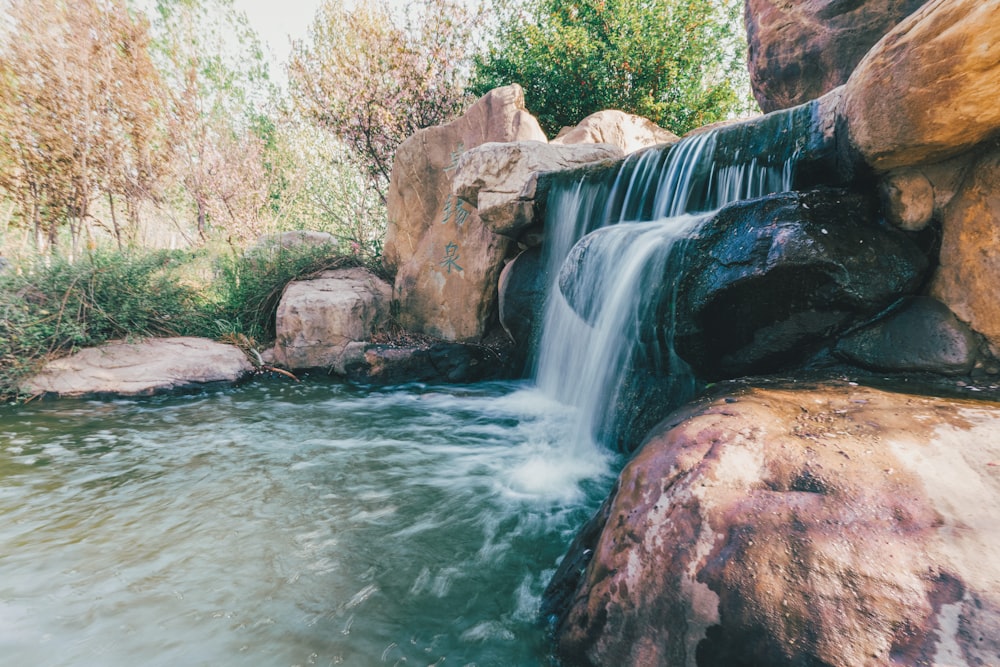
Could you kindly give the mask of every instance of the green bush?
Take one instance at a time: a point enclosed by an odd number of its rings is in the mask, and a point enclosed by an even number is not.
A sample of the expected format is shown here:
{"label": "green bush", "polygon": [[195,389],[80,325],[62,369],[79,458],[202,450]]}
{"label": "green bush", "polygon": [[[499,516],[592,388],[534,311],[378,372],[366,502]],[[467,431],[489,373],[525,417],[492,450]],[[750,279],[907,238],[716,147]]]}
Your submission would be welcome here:
{"label": "green bush", "polygon": [[10,393],[20,378],[44,358],[79,347],[96,345],[117,338],[195,334],[207,332],[206,303],[202,293],[180,281],[179,270],[191,257],[190,253],[162,251],[139,255],[97,251],[81,260],[72,263],[64,258],[48,257],[37,260],[16,273],[8,272],[0,276],[0,394]]}
{"label": "green bush", "polygon": [[528,109],[537,117],[547,134],[552,137],[564,126],[573,126],[589,114],[605,109],[618,109],[642,116],[676,133],[753,110],[745,61],[746,48],[741,21],[743,0],[493,0],[500,18],[498,29],[485,51],[477,57],[471,91],[480,95],[495,87],[517,82],[523,86]]}

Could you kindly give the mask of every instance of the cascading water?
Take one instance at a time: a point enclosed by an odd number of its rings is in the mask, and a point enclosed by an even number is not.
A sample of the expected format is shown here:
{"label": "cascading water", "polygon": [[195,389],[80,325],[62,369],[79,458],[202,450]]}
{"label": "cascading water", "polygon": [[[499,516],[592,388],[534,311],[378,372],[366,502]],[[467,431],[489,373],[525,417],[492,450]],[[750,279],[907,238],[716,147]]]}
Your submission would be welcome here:
{"label": "cascading water", "polygon": [[[730,203],[791,189],[799,146],[791,146],[783,159],[749,154],[744,158],[726,144],[724,161],[719,160],[720,133],[712,130],[685,139],[668,150],[653,149],[627,159],[615,173],[600,179],[589,176],[553,187],[549,198],[544,255],[549,287],[542,333],[535,353],[534,380],[545,393],[580,410],[578,438],[593,439],[606,446],[629,450],[630,439],[643,434],[630,432],[653,425],[643,422],[643,401],[660,401],[674,407],[692,395],[696,382],[685,363],[672,350],[672,315],[678,270],[683,258],[683,243],[677,243],[693,234],[706,214]],[[788,136],[797,117],[789,114],[774,131],[776,136]],[[665,305],[669,317],[652,325],[651,313]]]}

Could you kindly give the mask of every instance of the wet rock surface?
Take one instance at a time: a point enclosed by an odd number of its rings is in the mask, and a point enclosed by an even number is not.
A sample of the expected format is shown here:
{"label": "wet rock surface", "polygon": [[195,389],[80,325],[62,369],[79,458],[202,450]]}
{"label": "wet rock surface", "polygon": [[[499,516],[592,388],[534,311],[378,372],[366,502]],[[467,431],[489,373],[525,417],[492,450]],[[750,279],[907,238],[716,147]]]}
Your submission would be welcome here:
{"label": "wet rock surface", "polygon": [[254,368],[240,348],[201,338],[185,337],[147,339],[140,342],[115,341],[97,347],[83,349],[75,354],[48,362],[40,373],[22,384],[21,389],[25,394],[43,394],[65,396],[142,396],[191,389],[214,384],[235,383],[252,373]]}
{"label": "wet rock surface", "polygon": [[835,348],[836,355],[845,360],[869,369],[896,372],[935,373],[945,375],[961,375],[970,373],[981,355],[979,338],[942,303],[929,297],[911,297],[903,300],[882,318],[841,338]]}
{"label": "wet rock surface", "polygon": [[703,400],[676,413],[657,428],[622,473],[610,498],[574,543],[545,594],[543,613],[553,625],[559,655],[567,664],[648,667],[669,666],[831,665],[987,665],[1000,661],[1000,566],[986,555],[1000,548],[993,520],[1000,507],[1000,404],[894,393],[840,383],[815,386],[752,388]]}
{"label": "wet rock surface", "polygon": [[499,307],[500,323],[518,348],[523,349],[525,358],[540,332],[544,315],[544,307],[548,282],[542,255],[541,247],[534,247],[522,252],[504,267],[500,277],[499,290]]}
{"label": "wet rock surface", "polygon": [[[876,314],[900,297],[914,292],[922,282],[929,263],[921,250],[901,232],[877,224],[871,205],[865,198],[842,191],[828,190],[803,193],[786,193],[724,207],[684,245],[684,266],[677,291],[675,349],[704,379],[715,379],[778,370],[801,361],[820,345],[849,326]],[[661,318],[671,318],[670,303],[665,302]]]}

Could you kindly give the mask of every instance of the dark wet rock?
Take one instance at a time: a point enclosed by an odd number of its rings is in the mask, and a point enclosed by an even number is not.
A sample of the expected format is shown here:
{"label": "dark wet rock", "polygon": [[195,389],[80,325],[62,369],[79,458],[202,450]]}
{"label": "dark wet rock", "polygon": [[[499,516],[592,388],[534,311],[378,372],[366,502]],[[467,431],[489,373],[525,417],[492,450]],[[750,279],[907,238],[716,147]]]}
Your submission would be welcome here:
{"label": "dark wet rock", "polygon": [[903,300],[882,318],[843,337],[836,345],[835,354],[846,361],[869,369],[896,372],[927,372],[949,375],[970,373],[980,355],[979,340],[969,327],[958,319],[944,304],[930,297],[912,297]]}
{"label": "dark wet rock", "polygon": [[488,344],[478,345],[447,342],[420,343],[411,345],[391,344],[357,343],[351,346],[345,358],[343,373],[351,380],[368,384],[383,385],[403,384],[416,382],[439,383],[463,383],[512,377],[511,346],[502,342],[495,336],[488,336]]}
{"label": "dark wet rock", "polygon": [[[797,364],[833,336],[883,310],[900,297],[913,293],[921,284],[929,264],[923,253],[904,233],[877,224],[871,204],[860,196],[835,189],[802,193],[785,193],[726,207],[705,224],[685,246],[684,267],[677,292],[675,345],[678,353],[706,380],[779,370]],[[668,301],[660,316],[671,318]]]}
{"label": "dark wet rock", "polygon": [[842,385],[787,389],[748,389],[683,408],[655,430],[621,474],[610,498],[573,544],[543,597],[542,615],[551,625],[562,664],[614,667],[772,667],[945,664],[966,666],[995,664],[1000,651],[1000,569],[989,555],[1000,549],[1000,536],[990,518],[1000,511],[1000,481],[993,471],[1000,456],[1000,404],[923,397]]}
{"label": "dark wet rock", "polygon": [[540,330],[544,313],[545,293],[547,282],[541,247],[534,247],[522,252],[506,265],[500,276],[499,285],[499,315],[501,325],[518,347],[524,349],[526,355],[528,350],[533,344]]}

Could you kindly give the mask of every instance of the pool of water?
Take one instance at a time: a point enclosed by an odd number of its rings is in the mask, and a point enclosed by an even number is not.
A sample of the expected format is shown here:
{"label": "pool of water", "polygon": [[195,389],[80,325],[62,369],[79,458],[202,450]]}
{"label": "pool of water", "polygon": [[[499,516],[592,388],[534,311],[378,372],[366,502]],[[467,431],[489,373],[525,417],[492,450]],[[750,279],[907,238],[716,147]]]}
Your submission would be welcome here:
{"label": "pool of water", "polygon": [[196,395],[108,401],[65,400],[0,407],[0,665],[54,665],[545,665],[549,648],[535,615],[541,592],[573,535],[606,495],[619,462],[591,443],[574,441],[576,415],[529,386],[515,383],[368,390],[316,380],[299,385],[276,381]]}

